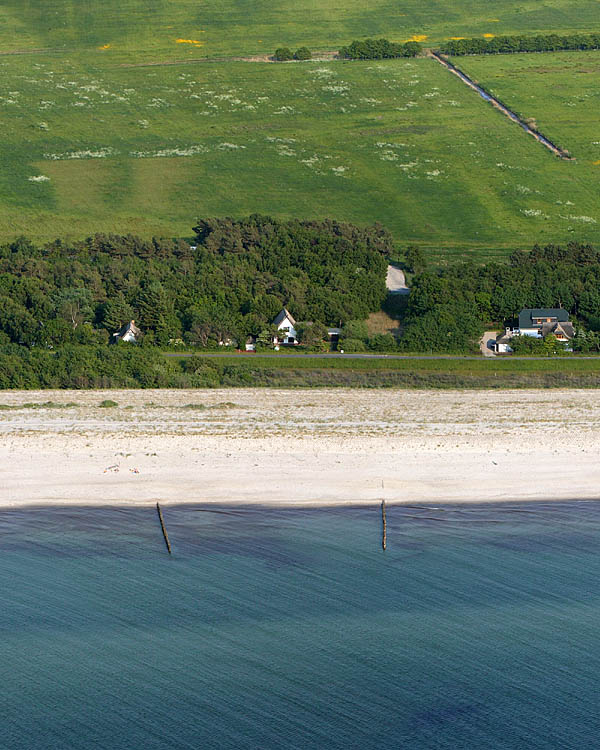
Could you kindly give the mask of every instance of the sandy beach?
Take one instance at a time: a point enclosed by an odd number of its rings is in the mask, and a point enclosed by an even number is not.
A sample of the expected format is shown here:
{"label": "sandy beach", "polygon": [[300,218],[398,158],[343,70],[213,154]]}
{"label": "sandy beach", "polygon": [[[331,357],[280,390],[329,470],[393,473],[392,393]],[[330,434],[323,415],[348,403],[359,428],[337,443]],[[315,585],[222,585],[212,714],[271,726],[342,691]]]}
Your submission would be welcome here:
{"label": "sandy beach", "polygon": [[[158,500],[164,503],[253,503],[290,505],[361,504],[373,502],[426,503],[515,500],[586,499],[600,498],[600,391],[451,391],[289,390],[233,389],[229,390],[81,392],[77,391],[5,392],[0,394],[0,507],[46,504],[145,504]],[[101,409],[103,399],[113,399],[119,406]],[[51,408],[30,406],[53,401]]]}

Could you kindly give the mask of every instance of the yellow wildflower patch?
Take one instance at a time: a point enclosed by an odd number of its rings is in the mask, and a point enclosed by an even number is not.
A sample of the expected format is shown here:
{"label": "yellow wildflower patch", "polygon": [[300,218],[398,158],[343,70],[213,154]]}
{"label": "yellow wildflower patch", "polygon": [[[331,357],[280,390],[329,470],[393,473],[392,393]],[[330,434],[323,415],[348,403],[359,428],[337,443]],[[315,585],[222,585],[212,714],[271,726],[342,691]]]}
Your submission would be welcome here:
{"label": "yellow wildflower patch", "polygon": [[176,41],[177,44],[190,44],[196,46],[200,46],[204,45],[204,42],[199,40],[178,38]]}
{"label": "yellow wildflower patch", "polygon": [[485,38],[488,39],[494,38],[495,35],[490,33],[487,33],[483,34],[484,39]]}
{"label": "yellow wildflower patch", "polygon": [[451,37],[448,39],[456,41],[465,39],[465,37],[461,37],[455,36],[456,37]]}
{"label": "yellow wildflower patch", "polygon": [[492,19],[488,19],[488,22],[500,22],[500,19],[494,18]]}
{"label": "yellow wildflower patch", "polygon": [[598,166],[600,166],[600,160],[597,160],[593,162],[593,165]]}
{"label": "yellow wildflower patch", "polygon": [[406,41],[418,42],[422,42],[426,40],[428,38],[427,35],[421,34],[415,34],[410,38]]}
{"label": "yellow wildflower patch", "polygon": [[110,48],[112,46],[109,44],[105,44],[101,46],[98,49],[102,50],[106,50]]}

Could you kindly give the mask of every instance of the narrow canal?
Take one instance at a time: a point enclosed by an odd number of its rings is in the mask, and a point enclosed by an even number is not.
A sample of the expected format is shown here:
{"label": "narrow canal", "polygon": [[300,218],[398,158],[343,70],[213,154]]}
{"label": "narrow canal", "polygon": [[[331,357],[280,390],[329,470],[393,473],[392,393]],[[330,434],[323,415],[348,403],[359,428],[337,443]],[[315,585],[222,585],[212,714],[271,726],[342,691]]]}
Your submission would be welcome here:
{"label": "narrow canal", "polygon": [[429,51],[428,55],[434,59],[480,95],[485,100],[489,102],[506,116],[518,124],[524,130],[560,158],[566,160],[574,160],[567,150],[561,148],[553,143],[541,133],[531,127],[525,122],[515,113],[508,108],[498,99],[486,91],[468,76],[443,56],[433,51]]}

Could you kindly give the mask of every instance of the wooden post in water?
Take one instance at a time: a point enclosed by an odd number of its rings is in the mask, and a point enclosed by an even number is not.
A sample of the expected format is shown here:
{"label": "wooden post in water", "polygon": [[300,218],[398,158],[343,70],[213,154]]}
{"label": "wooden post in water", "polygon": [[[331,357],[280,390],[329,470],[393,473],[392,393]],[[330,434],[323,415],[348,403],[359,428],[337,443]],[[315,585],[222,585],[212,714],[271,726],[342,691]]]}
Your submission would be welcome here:
{"label": "wooden post in water", "polygon": [[158,501],[156,505],[159,519],[163,535],[167,549],[169,554],[172,554],[171,546],[166,528],[163,517],[162,510]]}
{"label": "wooden post in water", "polygon": [[382,522],[382,548],[385,552],[386,548],[387,525],[386,522],[386,514],[385,499],[383,499],[381,504]]}

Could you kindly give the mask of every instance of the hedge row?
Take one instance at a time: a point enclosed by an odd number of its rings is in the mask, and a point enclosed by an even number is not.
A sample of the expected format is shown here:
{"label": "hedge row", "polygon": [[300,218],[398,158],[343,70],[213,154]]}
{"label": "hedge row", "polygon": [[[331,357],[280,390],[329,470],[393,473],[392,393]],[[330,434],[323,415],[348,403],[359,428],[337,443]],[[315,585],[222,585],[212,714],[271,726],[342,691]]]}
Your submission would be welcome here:
{"label": "hedge row", "polygon": [[339,50],[339,57],[349,59],[377,59],[407,57],[414,57],[420,54],[421,50],[421,45],[416,42],[397,43],[384,39],[366,39],[361,41],[357,40],[353,41],[350,45],[343,47]]}
{"label": "hedge row", "polygon": [[587,50],[600,49],[600,33],[595,34],[562,36],[554,34],[533,36],[496,36],[490,39],[478,38],[450,40],[441,46],[439,50],[442,54],[458,56],[473,54],[503,54],[525,52],[537,52],[571,50]]}

